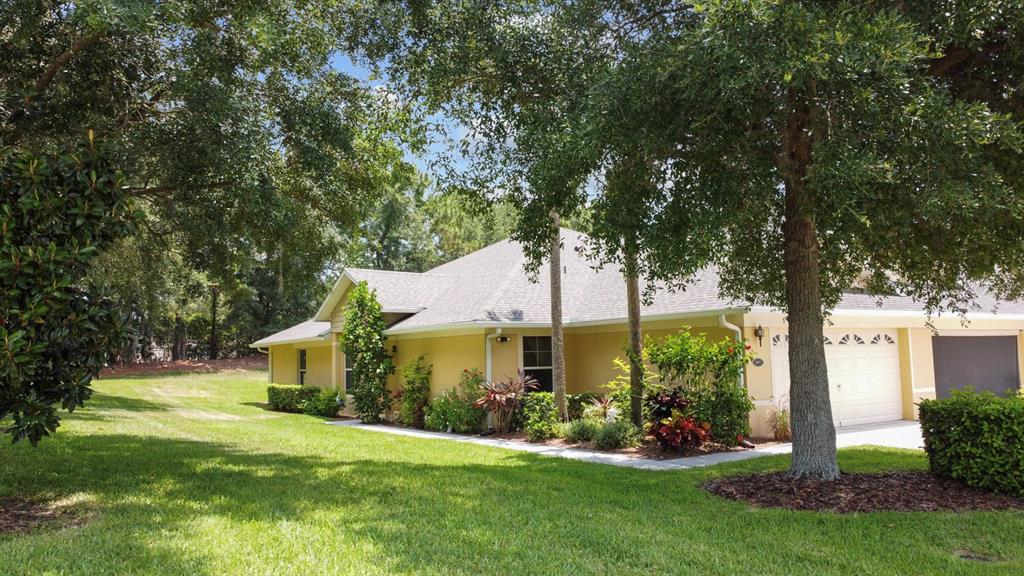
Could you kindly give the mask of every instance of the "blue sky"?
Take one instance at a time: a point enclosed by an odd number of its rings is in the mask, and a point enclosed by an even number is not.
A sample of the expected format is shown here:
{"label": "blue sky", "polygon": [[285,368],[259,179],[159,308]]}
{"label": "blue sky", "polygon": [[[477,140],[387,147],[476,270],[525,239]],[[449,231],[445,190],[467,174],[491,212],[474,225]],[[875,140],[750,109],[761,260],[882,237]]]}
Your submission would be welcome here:
{"label": "blue sky", "polygon": [[[378,78],[372,80],[370,69],[352,60],[347,54],[339,53],[332,58],[331,63],[334,68],[372,86],[385,86],[386,82]],[[432,143],[424,154],[414,154],[406,149],[406,160],[415,165],[423,172],[433,177],[435,171],[431,168],[430,163],[438,160],[440,155],[448,149],[444,143],[436,141],[442,139],[443,135],[434,133],[431,137]],[[433,122],[447,126],[450,133],[458,137],[464,137],[467,131],[449,118],[442,115],[436,115],[429,118]],[[466,166],[466,161],[459,157],[454,160],[456,166],[461,168]]]}

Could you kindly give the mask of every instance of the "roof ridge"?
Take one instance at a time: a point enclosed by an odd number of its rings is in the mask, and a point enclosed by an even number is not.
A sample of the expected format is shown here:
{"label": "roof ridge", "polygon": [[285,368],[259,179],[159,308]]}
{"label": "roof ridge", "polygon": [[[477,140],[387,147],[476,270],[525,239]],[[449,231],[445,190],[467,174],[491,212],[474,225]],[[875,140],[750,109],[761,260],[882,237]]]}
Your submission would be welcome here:
{"label": "roof ridge", "polygon": [[432,274],[428,272],[419,272],[390,270],[385,270],[370,268],[346,267],[342,270],[347,271],[369,272],[376,273],[398,274],[439,278],[451,278],[451,276],[440,274]]}
{"label": "roof ridge", "polygon": [[424,272],[424,274],[429,274],[440,268],[447,267],[453,264],[471,258],[479,253],[504,243],[512,243],[512,238],[505,238],[503,239],[492,243],[454,259],[440,264]]}

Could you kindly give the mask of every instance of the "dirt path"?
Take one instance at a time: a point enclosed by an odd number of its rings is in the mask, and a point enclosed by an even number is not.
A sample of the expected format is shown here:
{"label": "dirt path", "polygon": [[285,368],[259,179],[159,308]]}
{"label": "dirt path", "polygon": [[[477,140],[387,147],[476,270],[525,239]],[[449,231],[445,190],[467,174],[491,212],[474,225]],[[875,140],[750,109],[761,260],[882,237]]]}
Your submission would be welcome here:
{"label": "dirt path", "polygon": [[267,359],[265,355],[260,354],[253,357],[211,360],[188,360],[127,364],[108,367],[101,372],[100,378],[113,378],[129,376],[143,376],[176,373],[208,373],[239,369],[244,370],[258,370],[267,368]]}

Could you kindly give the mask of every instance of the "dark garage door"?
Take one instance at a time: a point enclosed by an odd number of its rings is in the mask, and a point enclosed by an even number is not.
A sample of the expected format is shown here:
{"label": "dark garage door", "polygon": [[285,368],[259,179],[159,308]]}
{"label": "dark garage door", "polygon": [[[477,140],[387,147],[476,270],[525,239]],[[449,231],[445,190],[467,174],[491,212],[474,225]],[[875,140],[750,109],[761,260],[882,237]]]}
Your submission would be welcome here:
{"label": "dark garage door", "polygon": [[987,390],[1002,395],[1009,389],[1017,390],[1019,386],[1019,374],[1017,336],[934,336],[933,345],[936,391],[938,397],[948,397],[952,390],[972,386],[977,391]]}

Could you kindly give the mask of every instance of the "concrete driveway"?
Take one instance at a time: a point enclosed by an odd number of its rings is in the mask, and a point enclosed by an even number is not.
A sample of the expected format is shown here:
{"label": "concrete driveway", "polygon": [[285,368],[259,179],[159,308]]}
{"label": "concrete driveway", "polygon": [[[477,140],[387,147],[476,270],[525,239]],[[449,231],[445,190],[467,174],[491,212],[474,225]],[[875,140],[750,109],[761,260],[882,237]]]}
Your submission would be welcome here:
{"label": "concrete driveway", "polygon": [[837,447],[844,447],[868,444],[896,448],[923,449],[923,439],[919,422],[915,421],[898,421],[879,424],[874,424],[841,428],[837,429]]}

